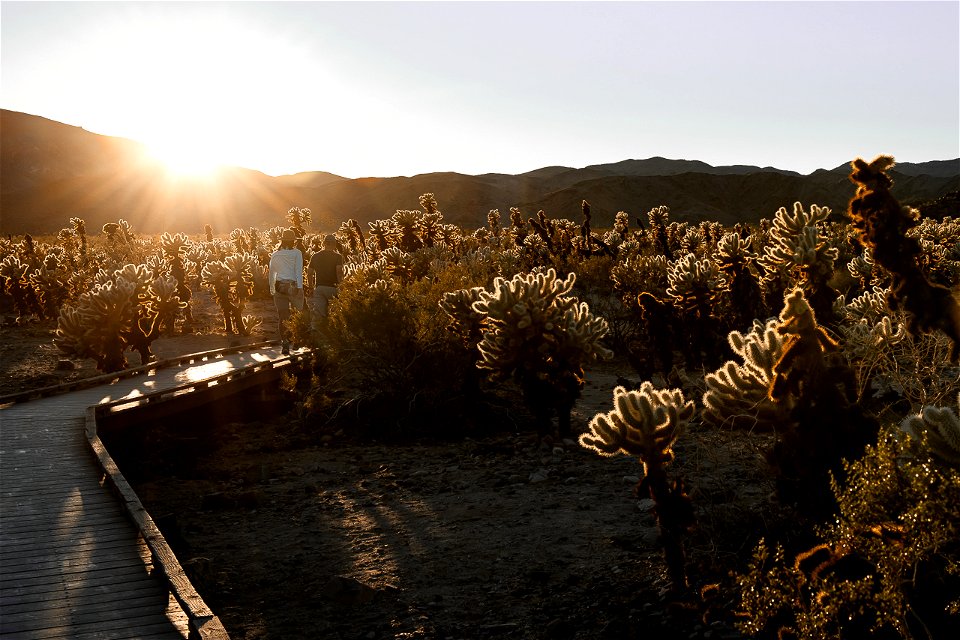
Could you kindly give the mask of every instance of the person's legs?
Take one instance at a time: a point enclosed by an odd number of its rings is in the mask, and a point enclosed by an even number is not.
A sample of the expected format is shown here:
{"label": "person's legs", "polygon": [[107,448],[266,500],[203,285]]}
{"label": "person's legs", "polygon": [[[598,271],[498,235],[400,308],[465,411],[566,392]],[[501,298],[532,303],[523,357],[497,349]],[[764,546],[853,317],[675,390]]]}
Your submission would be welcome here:
{"label": "person's legs", "polygon": [[312,302],[312,306],[314,311],[314,316],[312,324],[312,328],[314,332],[320,332],[322,324],[327,317],[329,305],[329,301],[336,293],[336,288],[328,286],[315,286]]}
{"label": "person's legs", "polygon": [[278,332],[281,342],[284,354],[289,353],[289,332],[288,321],[291,315],[291,304],[290,295],[278,292],[273,295],[278,317]]}

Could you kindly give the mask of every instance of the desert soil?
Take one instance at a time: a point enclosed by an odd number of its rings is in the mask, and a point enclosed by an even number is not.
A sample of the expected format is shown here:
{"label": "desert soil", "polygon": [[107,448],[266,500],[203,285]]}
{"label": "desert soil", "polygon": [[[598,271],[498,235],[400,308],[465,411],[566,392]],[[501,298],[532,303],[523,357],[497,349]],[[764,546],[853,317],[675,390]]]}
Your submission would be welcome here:
{"label": "desert soil", "polygon": [[[763,453],[770,443],[766,436],[708,430],[694,425],[677,446],[673,472],[684,478],[697,511],[697,525],[685,539],[692,589],[686,597],[671,596],[651,502],[632,496],[641,469],[636,460],[624,457],[602,458],[570,440],[541,440],[524,427],[521,417],[502,416],[481,435],[450,441],[370,442],[351,433],[348,423],[309,429],[288,403],[271,415],[252,421],[198,419],[154,425],[142,445],[116,454],[146,506],[161,527],[201,595],[223,621],[232,639],[541,638],[734,638],[730,569],[740,569],[757,539],[778,513]],[[53,341],[54,323],[15,325],[7,321],[0,332],[0,395],[98,374],[89,361],[65,371]],[[194,333],[161,338],[153,346],[161,358],[229,346],[242,339],[224,334],[216,310],[199,294],[194,303]],[[611,410],[612,391],[620,376],[632,377],[629,365],[616,361],[593,367],[574,415],[574,429],[582,432],[593,415]],[[268,320],[264,331],[245,340],[268,339],[273,328]],[[260,301],[262,313],[271,319],[270,301]]]}

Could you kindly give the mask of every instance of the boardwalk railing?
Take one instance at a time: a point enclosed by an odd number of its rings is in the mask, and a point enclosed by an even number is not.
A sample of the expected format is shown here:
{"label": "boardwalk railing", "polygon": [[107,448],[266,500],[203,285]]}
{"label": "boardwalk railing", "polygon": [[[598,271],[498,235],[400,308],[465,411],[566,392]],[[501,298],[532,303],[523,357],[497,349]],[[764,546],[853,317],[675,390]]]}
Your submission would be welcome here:
{"label": "boardwalk railing", "polygon": [[[214,360],[227,355],[277,345],[279,341],[265,341],[212,350],[163,359],[154,360],[139,366],[125,369],[117,372],[88,377],[78,380],[0,396],[0,406],[42,398],[110,383],[130,377],[147,374],[163,368]],[[276,362],[290,359],[287,355]]]}

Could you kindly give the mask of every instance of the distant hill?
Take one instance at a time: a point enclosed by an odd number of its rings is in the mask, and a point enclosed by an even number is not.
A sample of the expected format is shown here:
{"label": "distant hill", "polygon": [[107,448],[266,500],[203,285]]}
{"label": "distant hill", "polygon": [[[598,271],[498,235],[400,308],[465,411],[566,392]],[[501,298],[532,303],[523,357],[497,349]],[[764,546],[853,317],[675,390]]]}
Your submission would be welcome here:
{"label": "distant hill", "polygon": [[[782,206],[818,204],[842,213],[853,194],[848,165],[804,175],[776,168],[739,165],[715,167],[701,161],[660,158],[634,159],[579,168],[551,166],[517,175],[491,173],[473,176],[444,171],[407,177],[347,179],[321,170],[276,177],[247,169],[229,167],[209,181],[173,180],[145,157],[141,143],[105,136],[36,116],[2,109],[0,123],[0,232],[7,234],[51,234],[68,225],[71,217],[83,217],[92,233],[111,220],[127,219],[137,232],[179,231],[198,235],[207,223],[218,233],[254,226],[264,229],[285,223],[285,213],[291,206],[309,207],[314,215],[310,230],[332,230],[351,217],[362,224],[391,216],[398,209],[418,209],[420,194],[434,193],[446,221],[472,228],[485,224],[488,211],[498,208],[506,221],[510,207],[518,207],[527,218],[542,209],[547,215],[579,221],[582,200],[590,201],[594,227],[610,226],[617,211],[626,211],[634,220],[660,204],[669,206],[673,220],[716,220],[725,224],[769,218]],[[960,190],[960,159],[898,164],[893,171],[894,193],[905,204],[955,202],[947,195]]]}

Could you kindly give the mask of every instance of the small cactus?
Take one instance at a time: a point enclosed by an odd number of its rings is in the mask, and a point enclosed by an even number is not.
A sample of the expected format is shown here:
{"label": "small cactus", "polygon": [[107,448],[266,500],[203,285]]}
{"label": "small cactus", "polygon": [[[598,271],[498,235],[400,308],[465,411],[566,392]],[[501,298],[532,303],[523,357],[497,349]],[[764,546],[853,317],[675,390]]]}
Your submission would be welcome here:
{"label": "small cactus", "polygon": [[615,387],[612,412],[596,415],[589,424],[589,431],[580,436],[579,441],[581,445],[604,456],[623,454],[636,456],[642,464],[644,476],[636,488],[637,496],[648,495],[653,499],[666,561],[674,591],[683,591],[687,585],[685,558],[682,536],[693,524],[693,508],[680,479],[670,481],[665,468],[674,458],[673,446],[694,413],[693,401],[685,401],[682,390],[656,390],[648,380],[642,384],[639,390],[629,391],[622,387]]}
{"label": "small cactus", "polygon": [[777,320],[770,320],[765,325],[755,320],[750,331],[744,334],[733,330],[728,336],[728,342],[732,350],[741,358],[741,362],[729,361],[716,371],[706,375],[705,381],[707,389],[703,397],[704,406],[703,421],[716,425],[728,425],[760,430],[772,430],[786,418],[784,408],[768,399],[768,391],[773,379],[773,368],[781,357],[784,343],[783,338],[777,330],[779,324]]}
{"label": "small cactus", "polygon": [[[960,419],[957,414],[952,408],[927,406],[918,414],[908,416],[901,423],[901,429],[920,442],[935,456],[955,467],[960,468]],[[960,394],[958,394],[958,407],[960,407]]]}
{"label": "small cactus", "polygon": [[613,398],[614,410],[596,415],[589,424],[589,431],[578,438],[581,445],[603,456],[628,455],[639,457],[646,475],[652,465],[665,465],[673,460],[673,444],[682,433],[694,410],[694,402],[685,401],[682,390],[656,390],[650,381],[643,383],[638,391],[629,391],[621,386],[615,388]]}

